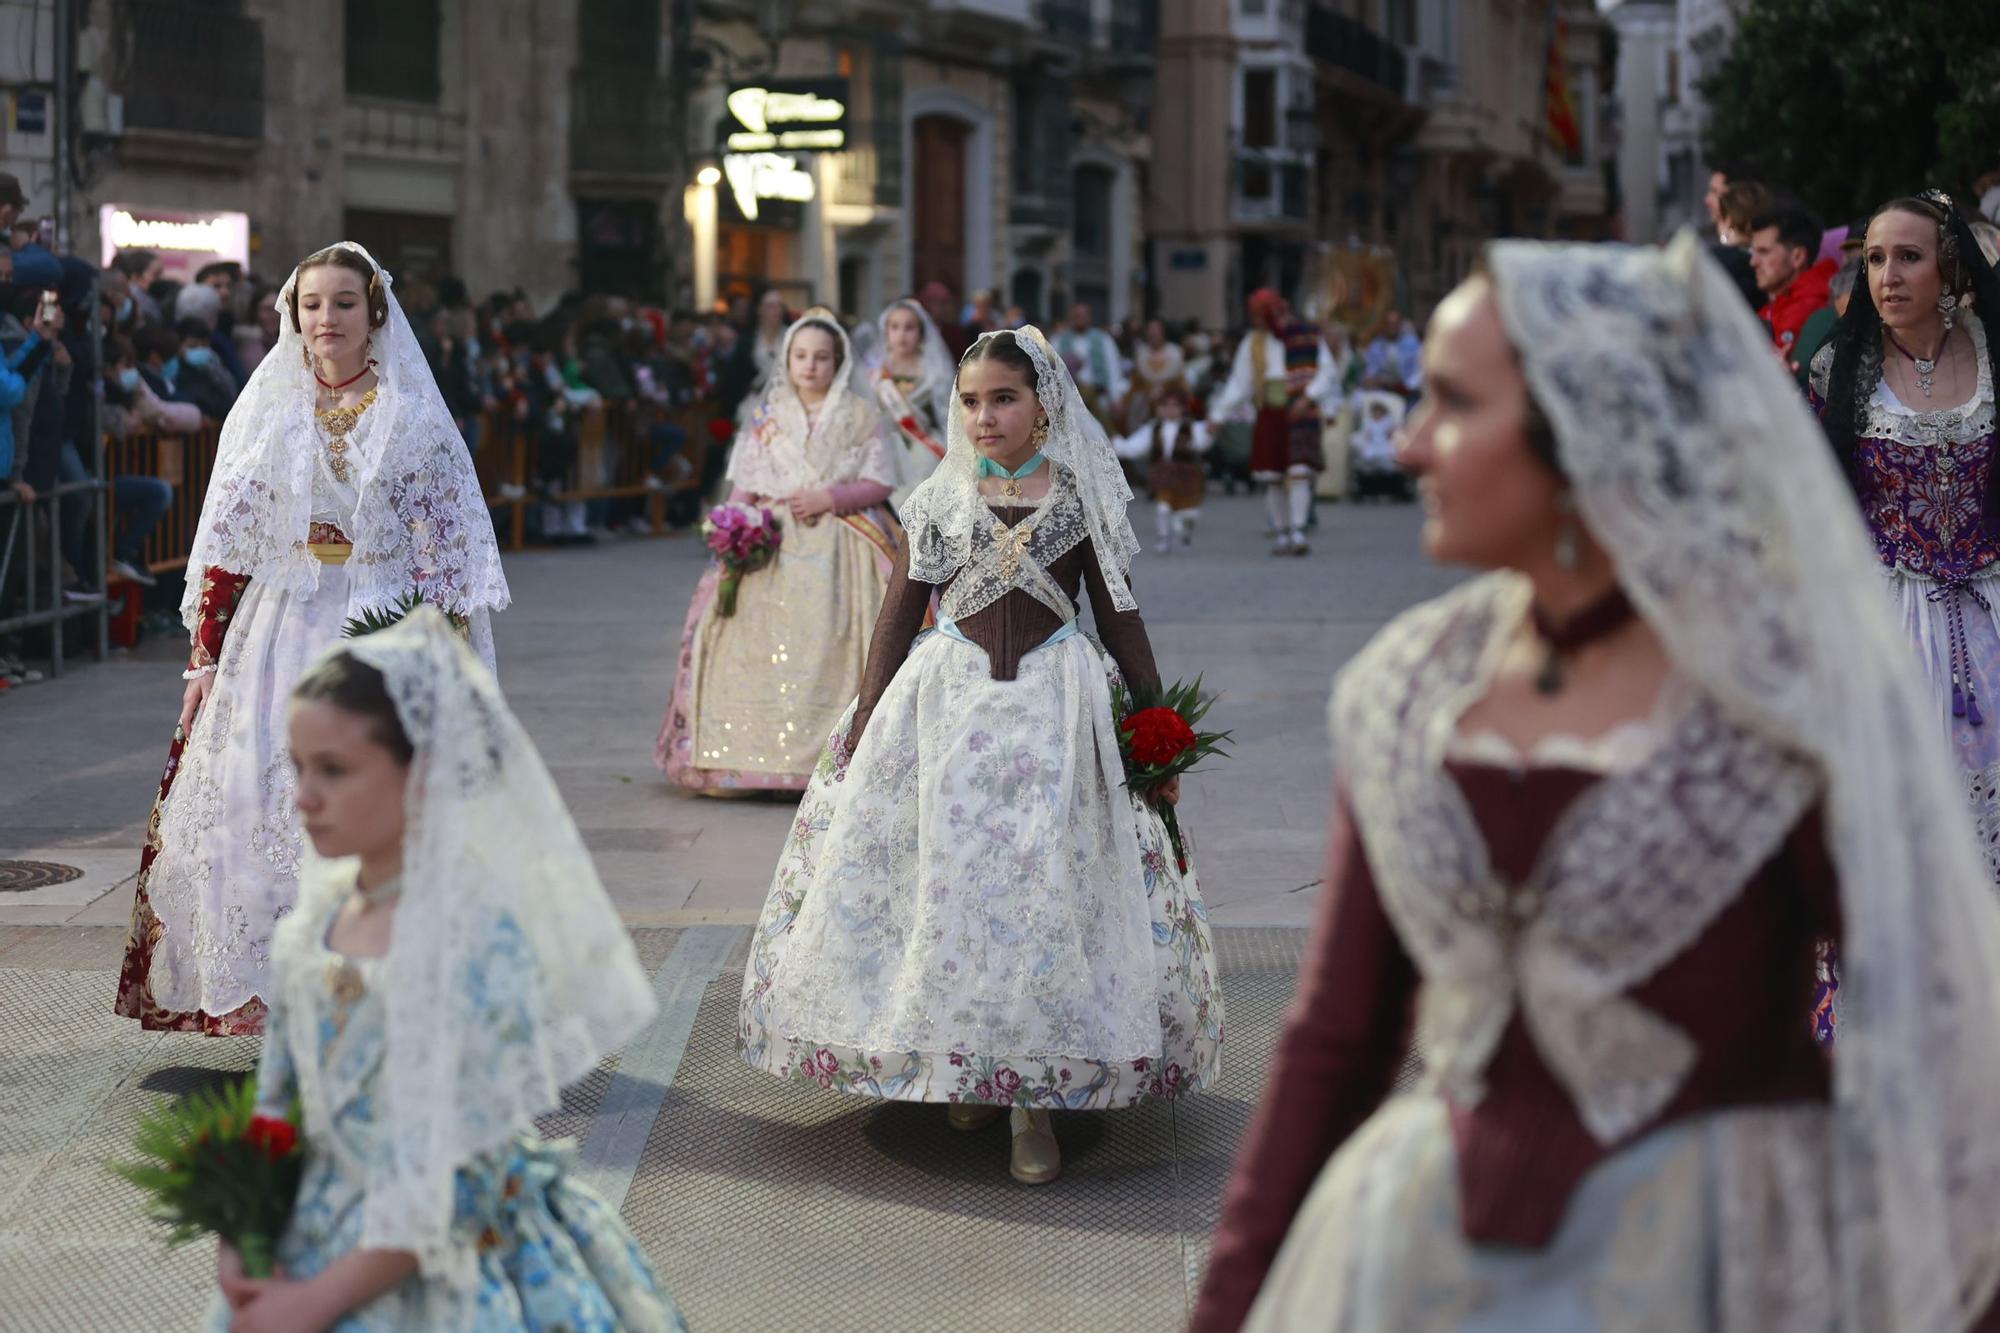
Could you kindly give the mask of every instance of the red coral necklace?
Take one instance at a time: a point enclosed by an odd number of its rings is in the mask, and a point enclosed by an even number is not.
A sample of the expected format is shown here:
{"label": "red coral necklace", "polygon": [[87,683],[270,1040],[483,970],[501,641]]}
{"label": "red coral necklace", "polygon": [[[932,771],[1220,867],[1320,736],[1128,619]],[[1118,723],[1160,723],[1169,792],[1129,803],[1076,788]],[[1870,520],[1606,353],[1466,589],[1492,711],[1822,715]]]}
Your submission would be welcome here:
{"label": "red coral necklace", "polygon": [[374,359],[368,359],[362,369],[353,376],[337,384],[330,382],[321,375],[315,365],[314,376],[319,385],[330,392],[336,393],[355,383],[378,365]]}

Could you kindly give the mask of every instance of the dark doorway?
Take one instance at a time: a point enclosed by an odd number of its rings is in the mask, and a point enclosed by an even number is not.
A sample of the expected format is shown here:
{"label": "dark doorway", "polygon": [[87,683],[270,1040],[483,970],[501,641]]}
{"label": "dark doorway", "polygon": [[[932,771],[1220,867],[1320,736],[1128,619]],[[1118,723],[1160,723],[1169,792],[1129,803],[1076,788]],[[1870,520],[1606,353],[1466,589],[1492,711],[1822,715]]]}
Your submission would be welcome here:
{"label": "dark doorway", "polygon": [[914,162],[912,224],[912,281],[917,291],[931,281],[944,281],[958,298],[965,296],[967,145],[970,128],[965,122],[946,116],[927,116],[916,119],[912,134]]}
{"label": "dark doorway", "polygon": [[433,280],[452,272],[452,218],[442,216],[350,209],[345,212],[345,236],[366,248],[398,281],[420,278]]}
{"label": "dark doorway", "polygon": [[664,295],[659,263],[661,251],[658,206],[650,200],[579,199],[578,203],[579,231],[579,281],[583,293],[617,295],[658,302]]}

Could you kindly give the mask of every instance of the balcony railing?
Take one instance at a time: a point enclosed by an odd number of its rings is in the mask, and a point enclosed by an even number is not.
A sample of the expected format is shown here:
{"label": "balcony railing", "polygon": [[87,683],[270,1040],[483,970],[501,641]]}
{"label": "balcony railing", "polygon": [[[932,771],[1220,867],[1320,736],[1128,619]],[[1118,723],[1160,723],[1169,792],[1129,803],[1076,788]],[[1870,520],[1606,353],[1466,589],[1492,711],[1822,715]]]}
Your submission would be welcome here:
{"label": "balcony railing", "polygon": [[828,168],[829,181],[828,196],[836,205],[871,207],[878,203],[878,156],[873,142],[851,136],[848,149],[842,153],[831,155]]}
{"label": "balcony railing", "polygon": [[349,149],[404,158],[454,162],[463,158],[464,117],[423,104],[350,98],[346,106],[346,142]]}
{"label": "balcony railing", "polygon": [[578,69],[571,80],[571,157],[572,171],[663,178],[675,170],[673,108],[667,81],[649,71],[598,66]]}
{"label": "balcony railing", "polygon": [[1314,59],[1351,73],[1376,85],[1400,99],[1408,95],[1408,59],[1404,51],[1390,43],[1362,24],[1321,4],[1315,4],[1306,13],[1306,52]]}
{"label": "balcony railing", "polygon": [[117,33],[125,122],[132,129],[260,141],[264,133],[264,44],[260,19],[217,13],[211,6],[179,0],[119,0]]}

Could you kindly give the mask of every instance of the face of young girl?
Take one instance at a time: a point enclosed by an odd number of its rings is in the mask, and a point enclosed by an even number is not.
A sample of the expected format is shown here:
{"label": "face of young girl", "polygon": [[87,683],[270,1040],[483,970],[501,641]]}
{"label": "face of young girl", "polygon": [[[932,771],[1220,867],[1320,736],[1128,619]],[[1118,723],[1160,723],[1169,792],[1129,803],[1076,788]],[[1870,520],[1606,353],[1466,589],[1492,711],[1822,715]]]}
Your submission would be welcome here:
{"label": "face of young girl", "polygon": [[289,718],[290,746],[297,779],[297,804],[305,831],[319,855],[330,858],[354,855],[366,856],[400,844],[404,833],[408,767],[378,739],[374,720],[319,699],[294,702]]}
{"label": "face of young girl", "polygon": [[837,345],[832,335],[819,328],[805,328],[792,336],[787,362],[789,375],[794,386],[801,395],[810,399],[822,397],[829,391],[837,368]]}
{"label": "face of young girl", "polygon": [[886,323],[886,344],[891,354],[901,359],[917,355],[921,349],[923,336],[922,326],[917,314],[906,306],[896,306],[889,314]]}
{"label": "face of young girl", "polygon": [[981,455],[1012,464],[1016,459],[1023,461],[1033,452],[1031,437],[1042,414],[1040,404],[1023,371],[996,360],[982,359],[965,363],[958,374],[958,396],[968,435]]}
{"label": "face of young girl", "polygon": [[300,329],[309,350],[318,357],[338,359],[356,355],[366,346],[369,333],[369,315],[363,278],[352,270],[338,264],[320,264],[300,274],[297,294]]}

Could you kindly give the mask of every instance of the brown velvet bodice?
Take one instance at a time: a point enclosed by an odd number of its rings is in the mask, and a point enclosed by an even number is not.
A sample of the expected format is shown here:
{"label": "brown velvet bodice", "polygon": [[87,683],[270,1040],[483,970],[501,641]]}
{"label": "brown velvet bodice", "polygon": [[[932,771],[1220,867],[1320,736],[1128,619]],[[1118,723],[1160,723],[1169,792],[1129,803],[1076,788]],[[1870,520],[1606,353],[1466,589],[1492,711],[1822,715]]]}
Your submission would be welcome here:
{"label": "brown velvet bodice", "polygon": [[[1080,590],[1087,588],[1098,637],[1128,682],[1141,689],[1157,687],[1158,674],[1143,620],[1138,610],[1118,611],[1112,603],[1091,541],[1087,537],[1046,567],[1051,578],[1078,606]],[[874,707],[904,661],[934,596],[949,586],[914,581],[909,575],[907,551],[899,551],[884,602],[873,632],[850,741],[856,744]],[[959,631],[988,654],[993,680],[1015,680],[1022,656],[1042,645],[1065,621],[1050,608],[1026,592],[1015,590],[956,622]],[[993,507],[991,512],[1010,527],[1033,515],[1033,507]]]}

